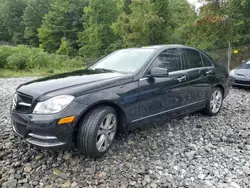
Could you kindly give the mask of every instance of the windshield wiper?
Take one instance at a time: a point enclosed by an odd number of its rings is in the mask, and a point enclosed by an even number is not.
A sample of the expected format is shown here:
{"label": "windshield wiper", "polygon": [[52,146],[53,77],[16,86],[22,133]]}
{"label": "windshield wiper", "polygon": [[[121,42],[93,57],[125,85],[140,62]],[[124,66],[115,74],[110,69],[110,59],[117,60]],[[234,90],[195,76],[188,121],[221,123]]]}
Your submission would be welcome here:
{"label": "windshield wiper", "polygon": [[94,70],[98,71],[111,72],[116,72],[118,71],[110,69],[102,68],[95,68]]}

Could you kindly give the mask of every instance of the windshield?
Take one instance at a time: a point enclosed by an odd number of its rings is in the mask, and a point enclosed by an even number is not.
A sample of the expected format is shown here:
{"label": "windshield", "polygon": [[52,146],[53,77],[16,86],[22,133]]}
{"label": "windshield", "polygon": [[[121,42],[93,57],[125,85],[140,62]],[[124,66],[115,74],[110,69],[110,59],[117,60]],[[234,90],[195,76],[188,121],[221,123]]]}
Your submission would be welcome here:
{"label": "windshield", "polygon": [[90,67],[90,69],[99,69],[115,71],[120,72],[129,73],[133,73],[139,70],[146,62],[153,53],[154,53],[155,49],[145,49],[139,48],[141,49],[125,49],[117,51],[106,57]]}
{"label": "windshield", "polygon": [[250,69],[250,60],[245,63],[239,66],[238,69]]}

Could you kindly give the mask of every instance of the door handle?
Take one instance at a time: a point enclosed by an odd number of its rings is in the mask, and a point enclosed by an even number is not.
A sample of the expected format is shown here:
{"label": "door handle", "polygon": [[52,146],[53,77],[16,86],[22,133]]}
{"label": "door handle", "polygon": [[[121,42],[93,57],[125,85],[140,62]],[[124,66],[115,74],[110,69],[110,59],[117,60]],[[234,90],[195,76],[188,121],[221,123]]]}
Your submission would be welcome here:
{"label": "door handle", "polygon": [[180,82],[185,81],[186,80],[186,76],[185,75],[183,76],[178,78],[177,80]]}
{"label": "door handle", "polygon": [[210,70],[205,73],[207,74],[212,74],[212,70]]}

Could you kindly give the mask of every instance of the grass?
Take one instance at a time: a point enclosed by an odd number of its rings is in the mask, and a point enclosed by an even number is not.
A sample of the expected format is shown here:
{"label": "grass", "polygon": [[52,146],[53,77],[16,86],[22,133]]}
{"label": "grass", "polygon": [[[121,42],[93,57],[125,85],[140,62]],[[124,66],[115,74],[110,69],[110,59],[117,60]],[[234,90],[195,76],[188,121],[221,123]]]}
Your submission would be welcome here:
{"label": "grass", "polygon": [[4,70],[0,70],[0,78],[10,78],[27,77],[43,77],[66,72],[70,72],[76,70],[84,69],[86,67],[81,67],[83,68],[64,69],[54,70],[42,70],[36,69],[28,71],[20,71]]}

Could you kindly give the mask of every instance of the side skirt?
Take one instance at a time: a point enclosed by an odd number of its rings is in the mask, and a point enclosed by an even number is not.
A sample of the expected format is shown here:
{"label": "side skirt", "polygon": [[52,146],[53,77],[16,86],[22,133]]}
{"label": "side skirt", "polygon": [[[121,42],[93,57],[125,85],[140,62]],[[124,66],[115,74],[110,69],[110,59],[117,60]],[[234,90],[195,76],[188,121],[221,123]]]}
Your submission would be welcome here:
{"label": "side skirt", "polygon": [[127,124],[127,129],[130,131],[141,127],[147,125],[157,122],[161,122],[165,121],[169,119],[175,118],[192,113],[204,109],[206,105],[205,100],[204,102],[195,104],[195,105],[190,106],[164,113],[138,121],[133,122],[129,124]]}

